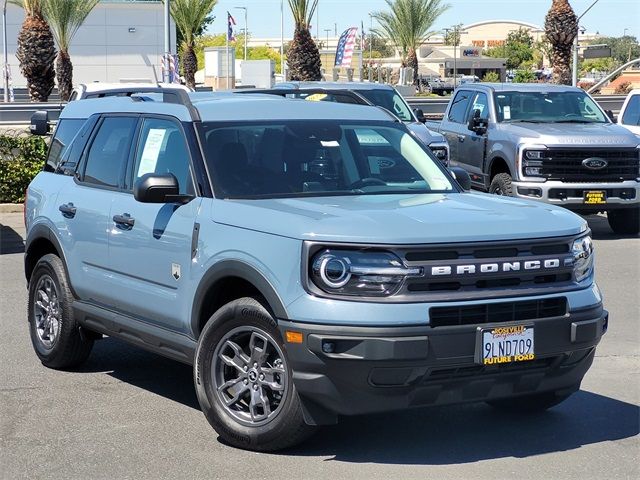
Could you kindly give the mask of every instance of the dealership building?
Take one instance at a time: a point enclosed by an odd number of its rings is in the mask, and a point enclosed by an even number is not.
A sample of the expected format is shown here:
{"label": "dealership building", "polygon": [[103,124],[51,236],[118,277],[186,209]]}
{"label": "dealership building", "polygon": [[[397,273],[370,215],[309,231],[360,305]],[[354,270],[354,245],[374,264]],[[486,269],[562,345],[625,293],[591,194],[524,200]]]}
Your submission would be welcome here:
{"label": "dealership building", "polygon": [[[100,2],[89,15],[85,22],[79,29],[71,42],[70,53],[73,69],[74,84],[96,82],[153,81],[162,79],[161,61],[164,51],[164,28],[163,3],[159,1],[128,0],[124,1],[111,0]],[[13,87],[26,87],[26,81],[20,73],[19,64],[15,55],[17,44],[17,37],[24,19],[24,11],[15,5],[7,5],[7,30],[8,62],[11,73],[11,82]],[[175,26],[171,20],[171,50],[175,53]]]}

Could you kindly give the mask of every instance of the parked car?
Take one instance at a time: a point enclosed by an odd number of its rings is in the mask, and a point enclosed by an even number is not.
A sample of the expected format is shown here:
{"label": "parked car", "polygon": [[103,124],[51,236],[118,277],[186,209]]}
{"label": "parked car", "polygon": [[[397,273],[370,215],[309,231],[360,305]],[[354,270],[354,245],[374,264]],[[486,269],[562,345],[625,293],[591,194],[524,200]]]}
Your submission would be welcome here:
{"label": "parked car", "polygon": [[636,135],[640,136],[640,89],[633,89],[627,96],[621,109],[617,119],[618,124],[626,128]]}
{"label": "parked car", "polygon": [[34,352],[45,366],[60,369],[75,368],[87,359],[95,342],[106,334],[192,366],[195,389],[203,414],[225,442],[238,447],[264,451],[282,449],[304,440],[316,425],[336,423],[338,417],[449,403],[487,401],[497,408],[531,411],[549,409],[577,391],[609,322],[594,276],[593,246],[586,222],[567,210],[533,202],[468,192],[469,179],[462,169],[455,172],[460,185],[400,121],[384,109],[367,106],[293,100],[270,95],[208,95],[162,92],[158,95],[70,102],[62,112],[43,171],[29,184],[25,204],[25,272],[28,283],[28,321]]}
{"label": "parked car", "polygon": [[389,85],[372,83],[356,82],[288,82],[278,84],[272,90],[238,90],[237,93],[267,93],[276,94],[292,98],[299,98],[314,101],[325,101],[378,106],[386,109],[407,125],[410,130],[426,145],[443,164],[448,165],[449,145],[442,134],[429,130],[424,124],[425,119],[422,110],[412,110],[396,89]]}
{"label": "parked car", "polygon": [[625,129],[612,123],[606,114],[591,97],[579,88],[544,84],[482,84],[461,85],[450,102],[441,123],[428,122],[429,127],[444,134],[450,146],[450,164],[464,168],[469,174],[475,188],[492,193],[542,201],[567,208],[580,213],[606,212],[610,226],[616,233],[637,234],[640,230],[640,139]]}

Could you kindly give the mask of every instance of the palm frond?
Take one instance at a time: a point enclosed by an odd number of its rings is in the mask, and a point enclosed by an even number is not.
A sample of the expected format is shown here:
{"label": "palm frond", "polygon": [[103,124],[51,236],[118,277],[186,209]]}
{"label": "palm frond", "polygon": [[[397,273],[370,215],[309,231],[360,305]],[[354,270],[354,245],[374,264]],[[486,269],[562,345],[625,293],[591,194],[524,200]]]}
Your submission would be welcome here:
{"label": "palm frond", "polygon": [[318,0],[288,0],[289,5],[292,13],[296,28],[301,28],[308,29],[318,4]]}
{"label": "palm frond", "polygon": [[217,3],[217,0],[171,0],[170,5],[170,11],[177,28],[180,32],[183,38],[183,46],[194,46],[196,33],[199,29],[207,16],[212,10]]}
{"label": "palm frond", "polygon": [[26,15],[35,16],[42,16],[42,0],[8,0],[8,3],[13,4],[19,7],[24,9]]}
{"label": "palm frond", "polygon": [[[64,52],[68,52],[71,41],[79,28],[84,22],[99,0],[38,0],[41,6],[43,15],[49,24],[56,42],[60,51]],[[29,1],[33,2],[35,0],[21,0],[25,2]]]}

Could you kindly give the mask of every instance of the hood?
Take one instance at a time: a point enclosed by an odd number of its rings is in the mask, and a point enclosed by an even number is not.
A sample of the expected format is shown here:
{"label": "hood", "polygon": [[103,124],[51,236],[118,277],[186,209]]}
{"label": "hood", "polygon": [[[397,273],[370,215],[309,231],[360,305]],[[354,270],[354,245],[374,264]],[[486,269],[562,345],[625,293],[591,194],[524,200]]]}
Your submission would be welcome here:
{"label": "hood", "polygon": [[414,244],[508,240],[551,237],[577,234],[587,229],[585,220],[567,210],[542,203],[479,193],[453,193],[447,194],[395,195],[371,195],[259,200],[215,200],[212,212],[214,221],[225,224],[298,239],[337,242],[386,244]]}
{"label": "hood", "polygon": [[445,138],[442,134],[430,130],[423,124],[419,122],[412,122],[410,123],[406,123],[407,128],[412,132],[427,146],[434,142],[443,143],[447,143]]}
{"label": "hood", "polygon": [[546,123],[502,123],[498,125],[502,131],[515,137],[516,143],[523,139],[528,139],[535,142],[549,146],[603,146],[614,145],[618,147],[634,147],[638,145],[638,139],[626,129],[616,124],[608,124]]}

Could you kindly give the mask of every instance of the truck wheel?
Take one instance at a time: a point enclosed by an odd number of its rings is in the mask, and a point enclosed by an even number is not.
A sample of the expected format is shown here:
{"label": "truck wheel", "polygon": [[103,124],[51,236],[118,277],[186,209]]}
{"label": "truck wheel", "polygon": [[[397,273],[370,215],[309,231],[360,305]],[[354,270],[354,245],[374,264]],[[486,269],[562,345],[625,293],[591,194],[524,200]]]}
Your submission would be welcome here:
{"label": "truck wheel", "polygon": [[499,173],[493,177],[489,189],[489,193],[500,195],[509,196],[513,196],[512,177],[507,173]]}
{"label": "truck wheel", "polygon": [[38,261],[29,282],[28,318],[31,340],[36,354],[45,366],[56,369],[65,369],[75,367],[81,364],[88,358],[94,343],[92,338],[84,334],[75,320],[72,308],[73,296],[68,284],[66,272],[63,262],[57,255],[47,254]]}
{"label": "truck wheel", "polygon": [[199,402],[207,420],[225,442],[236,447],[257,451],[273,451],[287,448],[303,441],[314,430],[304,422],[301,403],[292,380],[292,371],[275,321],[262,304],[253,298],[242,298],[228,303],[215,312],[206,325],[199,339],[194,364],[194,381]]}
{"label": "truck wheel", "polygon": [[640,208],[628,208],[618,210],[608,211],[607,214],[608,223],[613,231],[618,234],[638,234],[640,231]]}
{"label": "truck wheel", "polygon": [[555,392],[545,392],[545,393],[488,401],[487,403],[493,407],[500,410],[515,412],[530,413],[540,412],[556,406],[568,398],[572,394],[558,394]]}

